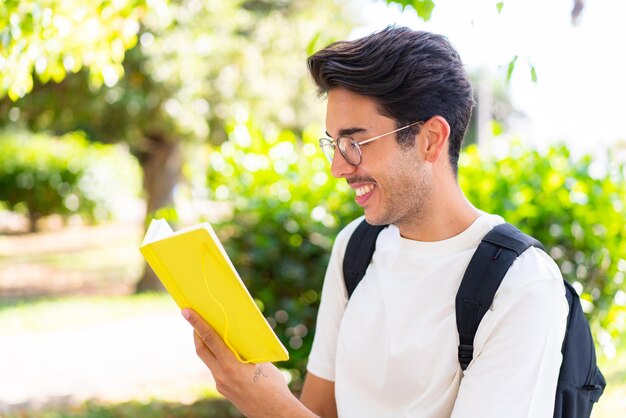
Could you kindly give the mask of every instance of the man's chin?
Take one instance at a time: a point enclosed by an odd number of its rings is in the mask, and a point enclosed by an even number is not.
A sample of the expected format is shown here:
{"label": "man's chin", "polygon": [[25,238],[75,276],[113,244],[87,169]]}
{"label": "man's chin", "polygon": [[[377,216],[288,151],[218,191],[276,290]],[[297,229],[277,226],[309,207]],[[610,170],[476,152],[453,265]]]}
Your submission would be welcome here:
{"label": "man's chin", "polygon": [[365,215],[365,219],[369,225],[386,225],[391,224],[385,218],[385,217],[378,215],[366,210],[364,214]]}

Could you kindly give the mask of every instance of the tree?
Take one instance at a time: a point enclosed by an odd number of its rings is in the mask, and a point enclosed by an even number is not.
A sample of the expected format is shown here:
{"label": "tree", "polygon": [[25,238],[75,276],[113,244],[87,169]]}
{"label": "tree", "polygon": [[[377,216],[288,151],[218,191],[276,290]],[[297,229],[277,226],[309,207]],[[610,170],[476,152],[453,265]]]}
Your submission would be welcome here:
{"label": "tree", "polygon": [[[91,73],[84,70],[66,77],[60,84],[35,81],[33,92],[14,102],[7,98],[0,101],[0,116],[3,121],[27,126],[33,130],[49,129],[60,133],[82,128],[92,139],[107,142],[125,141],[140,161],[143,171],[148,216],[160,208],[172,205],[173,189],[180,178],[183,161],[181,146],[182,141],[209,141],[217,144],[227,139],[223,125],[243,114],[252,114],[268,129],[278,125],[296,130],[310,122],[321,118],[321,112],[311,112],[310,99],[314,94],[306,77],[305,60],[307,52],[331,41],[334,36],[345,36],[349,21],[341,7],[331,0],[311,4],[304,0],[278,1],[216,1],[182,0],[165,8],[148,10],[143,18],[137,44],[127,52],[123,64],[123,75],[115,84],[100,86],[91,82]],[[158,287],[158,281],[148,268],[138,286],[140,290]]]}
{"label": "tree", "polygon": [[43,83],[50,81],[60,82],[70,73],[74,73],[85,67],[90,69],[90,81],[93,86],[100,86],[104,82],[111,83],[121,76],[124,52],[136,44],[140,19],[148,10],[148,2],[154,6],[162,5],[161,0],[133,0],[117,1],[95,0],[5,0],[0,10],[0,36],[2,47],[0,54],[0,97],[8,94],[11,100],[18,100],[33,89],[33,74]]}
{"label": "tree", "polygon": [[[44,84],[50,81],[60,82],[69,74],[88,69],[91,87],[97,87],[105,83],[109,86],[114,85],[123,73],[124,52],[136,45],[141,22],[147,15],[154,14],[161,16],[167,15],[168,0],[120,0],[116,1],[100,0],[5,0],[0,11],[0,41],[2,45],[0,52],[0,97],[7,95],[14,101],[29,93],[33,89],[34,77]],[[385,0],[389,5],[393,4],[414,9],[420,18],[428,21],[435,6],[435,0]],[[287,5],[290,1],[250,0],[245,3],[249,9],[266,10]],[[573,0],[572,21],[576,23],[584,7],[584,0]],[[185,6],[201,3],[197,2],[182,1],[174,3]],[[494,1],[494,5],[500,10],[505,2]],[[233,2],[238,6],[242,2]]]}
{"label": "tree", "polygon": [[[298,130],[313,118],[306,98],[312,95],[303,65],[306,53],[345,33],[350,25],[340,6],[331,0],[312,3],[302,0],[182,0],[169,3],[164,0],[8,0],[0,11],[0,35],[4,47],[0,56],[0,95],[9,94],[0,103],[0,116],[4,122],[26,125],[34,130],[49,129],[62,133],[81,128],[93,139],[109,142],[126,141],[142,165],[148,215],[161,207],[171,205],[173,188],[179,179],[183,162],[180,146],[182,140],[208,140],[216,144],[225,140],[224,122],[241,114],[254,112],[257,121]],[[435,4],[435,0],[385,0],[390,4],[413,8],[423,20],[429,19]],[[139,288],[153,288],[158,282],[146,275]]]}

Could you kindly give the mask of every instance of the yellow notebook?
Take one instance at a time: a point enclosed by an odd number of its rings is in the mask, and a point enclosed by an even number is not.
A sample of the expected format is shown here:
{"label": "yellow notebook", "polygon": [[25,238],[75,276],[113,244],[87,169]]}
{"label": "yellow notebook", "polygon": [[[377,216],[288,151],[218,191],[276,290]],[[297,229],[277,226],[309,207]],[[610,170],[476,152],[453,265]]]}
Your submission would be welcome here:
{"label": "yellow notebook", "polygon": [[236,271],[210,224],[204,223],[187,228],[174,233],[168,224],[164,219],[154,219],[150,224],[140,250],[146,260],[180,308],[190,307],[200,314],[218,333],[240,361],[250,363],[272,362],[288,360],[288,353],[263,316]]}

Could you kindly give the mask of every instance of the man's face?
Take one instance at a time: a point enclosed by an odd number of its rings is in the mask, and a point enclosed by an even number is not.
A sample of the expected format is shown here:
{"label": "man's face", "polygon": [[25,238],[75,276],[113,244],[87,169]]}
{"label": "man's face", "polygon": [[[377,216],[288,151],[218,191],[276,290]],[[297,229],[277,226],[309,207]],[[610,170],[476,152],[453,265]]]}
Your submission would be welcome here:
{"label": "man's face", "polygon": [[[416,144],[411,147],[399,145],[393,133],[377,140],[361,146],[362,161],[359,166],[350,165],[337,150],[331,168],[332,176],[346,179],[355,192],[355,201],[364,208],[366,220],[371,224],[394,224],[400,228],[405,224],[413,223],[425,213],[432,187],[432,173],[428,165],[420,154],[420,134],[416,135]],[[349,136],[359,142],[397,129],[395,120],[380,114],[375,102],[371,99],[342,89],[336,88],[329,91],[328,98],[326,124],[327,132],[335,139],[340,136]]]}

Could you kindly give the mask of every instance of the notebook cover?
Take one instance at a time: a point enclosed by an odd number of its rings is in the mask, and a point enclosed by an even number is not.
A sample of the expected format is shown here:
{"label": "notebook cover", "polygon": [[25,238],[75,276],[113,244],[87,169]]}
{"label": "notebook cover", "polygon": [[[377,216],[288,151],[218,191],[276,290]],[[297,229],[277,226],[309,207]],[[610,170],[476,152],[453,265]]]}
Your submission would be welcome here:
{"label": "notebook cover", "polygon": [[207,229],[199,228],[143,245],[140,250],[146,260],[180,308],[190,307],[200,314],[218,333],[235,353],[240,361],[256,363],[283,361],[288,359],[288,353],[261,313],[220,244],[216,242]]}

